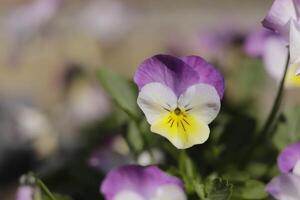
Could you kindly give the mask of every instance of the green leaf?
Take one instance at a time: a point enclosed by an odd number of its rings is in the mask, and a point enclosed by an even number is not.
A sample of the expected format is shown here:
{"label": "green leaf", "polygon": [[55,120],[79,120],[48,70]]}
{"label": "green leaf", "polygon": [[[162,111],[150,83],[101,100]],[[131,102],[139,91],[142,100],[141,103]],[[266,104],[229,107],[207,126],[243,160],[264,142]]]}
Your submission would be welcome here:
{"label": "green leaf", "polygon": [[226,200],[230,199],[232,192],[233,185],[228,182],[227,180],[223,180],[219,178],[218,178],[208,182],[205,186],[206,192],[207,192],[207,196],[206,200]]}
{"label": "green leaf", "polygon": [[267,195],[265,191],[265,185],[262,183],[258,181],[254,180],[248,180],[245,184],[241,189],[241,197],[245,199],[252,199],[250,200],[259,199],[263,199],[267,197]]}
{"label": "green leaf", "polygon": [[296,106],[296,107],[290,109],[285,112],[281,117],[276,130],[272,139],[273,143],[278,149],[278,150],[282,150],[284,148],[289,144],[294,143],[300,140],[300,135],[298,134],[300,131],[300,106]]}
{"label": "green leaf", "polygon": [[137,98],[137,92],[138,94],[136,87],[129,81],[123,77],[111,71],[112,70],[101,68],[97,73],[97,75],[98,79],[104,88],[120,108],[122,108],[127,114],[133,118],[137,119],[140,115],[140,111],[138,107],[136,102]]}
{"label": "green leaf", "polygon": [[[57,194],[53,194],[53,195],[55,198],[55,200],[73,200],[68,196]],[[42,200],[51,200],[47,195],[43,195]]]}
{"label": "green leaf", "polygon": [[138,127],[135,121],[131,120],[129,123],[129,125],[127,135],[127,140],[130,144],[130,145],[134,150],[134,151],[138,152],[142,151],[144,146],[144,142],[142,137],[141,135],[142,133],[140,132]]}

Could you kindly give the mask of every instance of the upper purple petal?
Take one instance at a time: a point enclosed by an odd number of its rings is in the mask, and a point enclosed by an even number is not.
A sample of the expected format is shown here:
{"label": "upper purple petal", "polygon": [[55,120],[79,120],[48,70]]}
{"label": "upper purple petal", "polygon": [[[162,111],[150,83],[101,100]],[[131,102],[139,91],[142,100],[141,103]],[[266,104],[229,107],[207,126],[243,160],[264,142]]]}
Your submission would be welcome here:
{"label": "upper purple petal", "polygon": [[280,176],[273,178],[271,182],[266,186],[266,191],[276,199],[280,200],[287,199],[300,199],[300,177],[296,175],[292,174],[284,174]]}
{"label": "upper purple petal", "polygon": [[186,90],[190,86],[198,82],[198,77],[197,73],[180,59],[176,57],[169,55],[157,55],[145,60],[139,67],[135,75],[134,80],[140,89],[146,84],[154,82],[158,82],[163,84],[171,88],[175,93],[178,96]]}
{"label": "upper purple petal", "polygon": [[293,19],[297,20],[299,17],[300,5],[299,0],[275,0],[272,5],[267,15],[262,22],[265,27],[270,29],[279,33],[286,38],[288,38],[289,28],[289,22],[292,18]]}
{"label": "upper purple petal", "polygon": [[112,200],[115,195],[123,190],[128,190],[133,191],[139,194],[147,199],[151,199],[151,198],[155,193],[156,189],[162,185],[173,184],[183,189],[183,184],[181,180],[162,171],[158,167],[154,166],[143,167],[136,165],[126,165],[111,171],[106,177],[103,182],[100,189],[102,194],[104,195],[106,200]]}
{"label": "upper purple petal", "polygon": [[246,54],[252,57],[262,57],[263,55],[264,50],[264,46],[266,39],[267,39],[271,36],[276,34],[264,28],[262,28],[260,29],[255,31],[249,34],[248,37],[247,37],[243,48]]}
{"label": "upper purple petal", "polygon": [[199,83],[204,83],[209,84],[215,87],[221,99],[224,93],[224,79],[221,73],[203,59],[197,56],[187,56],[180,59],[176,57],[168,55],[157,55],[145,60],[139,67],[135,75],[134,80],[140,89],[145,85],[149,83],[156,82],[162,83],[172,89],[177,96],[180,96],[186,89],[192,85]]}
{"label": "upper purple petal", "polygon": [[224,81],[224,77],[222,75],[214,66],[207,62],[202,58],[197,56],[187,56],[182,58],[182,60],[196,71],[199,76],[198,84],[199,83],[203,83],[211,85],[216,89],[220,97],[221,100],[223,98],[225,85]]}
{"label": "upper purple petal", "polygon": [[293,169],[297,162],[298,161],[300,160],[300,142],[298,142],[298,143],[290,145],[283,150],[280,154],[278,158],[278,165],[280,170],[284,173],[288,173],[293,170]]}

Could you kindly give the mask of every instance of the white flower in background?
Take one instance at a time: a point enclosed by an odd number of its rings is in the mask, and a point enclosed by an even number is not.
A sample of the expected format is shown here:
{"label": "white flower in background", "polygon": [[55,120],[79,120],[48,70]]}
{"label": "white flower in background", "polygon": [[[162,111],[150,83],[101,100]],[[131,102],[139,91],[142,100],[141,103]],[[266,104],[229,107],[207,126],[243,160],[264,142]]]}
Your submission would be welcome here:
{"label": "white flower in background", "polygon": [[116,0],[94,0],[83,8],[79,14],[77,21],[75,22],[80,31],[85,31],[89,35],[99,40],[103,43],[107,43],[120,38],[126,33],[127,33],[131,26],[131,14],[127,8],[122,1]]}
{"label": "white flower in background", "polygon": [[14,62],[13,65],[15,65],[24,47],[38,34],[45,29],[46,29],[50,22],[54,17],[60,7],[62,0],[36,0],[31,3],[15,8],[7,17],[6,22],[6,26],[7,34],[11,41],[12,45],[12,49],[9,58],[9,62]]}
{"label": "white flower in background", "polygon": [[137,161],[137,162],[139,165],[146,166],[156,164],[160,164],[164,162],[165,158],[163,152],[161,150],[157,149],[151,149],[151,153],[147,150],[148,151],[144,151],[138,156]]}

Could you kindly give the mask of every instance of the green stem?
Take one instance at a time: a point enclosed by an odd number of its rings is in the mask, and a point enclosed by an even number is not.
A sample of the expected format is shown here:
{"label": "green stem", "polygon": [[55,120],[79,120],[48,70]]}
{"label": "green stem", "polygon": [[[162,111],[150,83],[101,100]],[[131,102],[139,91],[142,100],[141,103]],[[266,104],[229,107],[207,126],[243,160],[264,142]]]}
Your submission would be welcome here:
{"label": "green stem", "polygon": [[47,187],[41,180],[37,178],[37,183],[44,193],[46,193],[46,194],[50,199],[51,200],[56,200],[56,198],[54,196]]}
{"label": "green stem", "polygon": [[282,100],[283,94],[287,71],[288,71],[290,58],[290,54],[288,54],[288,55],[284,72],[283,77],[282,77],[278,91],[270,113],[262,129],[259,133],[260,133],[258,137],[259,139],[266,138],[268,135],[272,126],[278,115],[278,111],[279,111]]}
{"label": "green stem", "polygon": [[259,131],[257,136],[253,143],[245,150],[245,155],[243,159],[241,161],[241,166],[245,166],[248,161],[252,158],[253,154],[253,149],[263,141],[264,145],[267,137],[268,138],[272,136],[273,135],[269,135],[270,133],[271,128],[274,127],[274,122],[275,124],[277,117],[278,119],[278,114],[282,100],[285,82],[288,69],[289,68],[290,54],[288,54],[288,55],[283,75],[278,89],[277,94],[270,112],[264,125],[260,132]]}

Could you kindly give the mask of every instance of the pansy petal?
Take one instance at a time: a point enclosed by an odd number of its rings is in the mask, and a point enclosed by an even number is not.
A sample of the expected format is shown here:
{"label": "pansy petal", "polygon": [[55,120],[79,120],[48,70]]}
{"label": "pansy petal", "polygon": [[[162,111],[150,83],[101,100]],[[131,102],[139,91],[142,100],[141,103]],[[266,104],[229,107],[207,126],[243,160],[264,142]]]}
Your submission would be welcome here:
{"label": "pansy petal", "polygon": [[187,56],[182,58],[183,61],[191,67],[198,73],[199,77],[199,79],[197,83],[203,83],[211,85],[216,89],[220,97],[220,99],[222,99],[224,92],[224,78],[220,72],[212,65],[204,60],[203,58],[196,56]]}
{"label": "pansy petal", "polygon": [[278,81],[280,81],[283,75],[285,66],[287,60],[288,54],[288,50],[286,46],[286,42],[282,39],[281,38],[276,36],[273,36],[268,38],[265,42],[263,61],[267,71],[272,77]]}
{"label": "pansy petal", "polygon": [[147,84],[157,82],[167,86],[173,90],[177,96],[178,96],[187,89],[186,88],[196,83],[199,78],[197,73],[190,67],[178,58],[173,56],[167,55],[157,55],[145,60],[139,67],[134,77],[134,80],[140,90]]}
{"label": "pansy petal", "polygon": [[34,196],[34,188],[30,186],[20,186],[17,191],[16,196],[16,200],[33,200]]}
{"label": "pansy petal", "polygon": [[290,24],[290,41],[289,45],[290,51],[290,60],[291,64],[299,64],[300,60],[300,29],[299,25],[296,24],[295,20],[292,20]]}
{"label": "pansy petal", "polygon": [[151,200],[185,200],[187,199],[185,194],[183,190],[177,186],[175,185],[164,185],[160,187],[156,190],[155,198],[151,198]]}
{"label": "pansy petal", "polygon": [[137,98],[137,103],[144,113],[149,123],[152,124],[167,113],[169,111],[167,110],[172,110],[176,108],[177,104],[177,98],[173,91],[168,87],[160,83],[149,83],[143,87],[139,93],[138,100]]}
{"label": "pansy petal", "polygon": [[289,21],[292,19],[296,20],[297,18],[297,9],[295,6],[295,1],[293,0],[275,0],[263,22],[263,24],[265,27],[278,32],[280,33],[288,39]]}
{"label": "pansy petal", "polygon": [[277,161],[280,171],[284,173],[288,173],[292,171],[296,164],[300,159],[300,142],[295,144],[290,145],[283,150],[280,154]]}
{"label": "pansy petal", "polygon": [[170,115],[166,115],[151,125],[151,131],[160,135],[168,139],[176,148],[181,149],[185,149],[193,146],[197,144],[202,144],[207,140],[209,136],[210,130],[207,124],[202,121],[199,121],[195,115],[190,114],[183,118],[174,116],[170,118]]}
{"label": "pansy petal", "polygon": [[135,192],[129,190],[125,190],[120,192],[112,199],[115,200],[146,200],[146,199],[142,197],[142,196]]}
{"label": "pansy petal", "polygon": [[293,174],[300,176],[300,160],[298,160],[295,165],[293,169]]}
{"label": "pansy petal", "polygon": [[267,185],[266,190],[266,191],[276,199],[281,200],[299,200],[300,194],[300,177],[296,175],[292,174],[284,174],[280,176],[273,178],[271,182]]}
{"label": "pansy petal", "polygon": [[106,200],[115,200],[114,198],[120,193],[127,191],[131,191],[137,194],[146,199],[151,199],[154,195],[157,189],[158,188],[163,185],[175,185],[180,188],[183,188],[183,183],[178,178],[169,175],[165,173],[155,166],[144,167],[136,165],[127,165],[113,170],[106,176],[101,186],[101,193],[104,195]]}
{"label": "pansy petal", "polygon": [[179,106],[182,110],[186,110],[189,114],[195,115],[198,120],[205,122],[207,124],[208,124],[215,119],[220,110],[220,100],[217,92],[213,86],[205,84],[198,84],[193,86],[189,87],[185,93],[181,95],[178,101]]}

